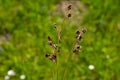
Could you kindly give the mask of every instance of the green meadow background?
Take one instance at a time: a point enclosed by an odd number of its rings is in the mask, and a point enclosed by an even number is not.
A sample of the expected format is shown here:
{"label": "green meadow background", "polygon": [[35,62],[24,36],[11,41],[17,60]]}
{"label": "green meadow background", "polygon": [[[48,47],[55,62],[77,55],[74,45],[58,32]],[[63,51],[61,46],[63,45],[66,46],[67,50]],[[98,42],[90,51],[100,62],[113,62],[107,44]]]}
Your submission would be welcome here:
{"label": "green meadow background", "polygon": [[[120,80],[120,0],[72,0],[73,7],[74,11],[72,13],[72,17],[65,20],[64,24],[61,24],[65,16],[63,11],[60,6],[65,3],[69,3],[71,1],[57,0],[0,0],[0,80],[5,80],[4,78],[9,70],[15,70],[16,76],[10,77],[10,80],[20,80],[20,75],[22,74],[26,75],[25,80]],[[58,63],[57,65],[45,57],[45,53],[52,53],[52,48],[48,45],[47,36],[51,36],[54,42],[57,43],[57,32],[52,25],[56,24],[62,26],[62,32],[61,39],[62,39],[60,47],[61,47],[61,51],[58,55]],[[73,55],[71,52],[72,47],[75,40],[75,34],[76,30],[81,29],[86,27],[87,31],[83,36],[83,41],[81,42],[82,48],[81,52],[77,55]],[[88,65],[93,65],[95,70],[89,70]]]}

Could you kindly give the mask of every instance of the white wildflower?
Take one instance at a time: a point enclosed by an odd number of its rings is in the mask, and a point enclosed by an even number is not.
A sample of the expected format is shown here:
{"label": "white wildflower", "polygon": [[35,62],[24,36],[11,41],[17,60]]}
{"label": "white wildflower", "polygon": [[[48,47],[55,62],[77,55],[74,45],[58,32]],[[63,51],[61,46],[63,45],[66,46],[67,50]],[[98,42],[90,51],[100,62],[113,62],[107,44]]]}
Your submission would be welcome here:
{"label": "white wildflower", "polygon": [[7,74],[4,78],[4,80],[9,80],[10,78]]}
{"label": "white wildflower", "polygon": [[20,75],[20,79],[23,80],[27,77],[23,74],[24,75]]}
{"label": "white wildflower", "polygon": [[8,72],[8,76],[15,76],[15,72],[13,70],[9,70]]}
{"label": "white wildflower", "polygon": [[95,66],[94,68],[94,65],[90,65],[87,67],[91,70],[94,70]]}

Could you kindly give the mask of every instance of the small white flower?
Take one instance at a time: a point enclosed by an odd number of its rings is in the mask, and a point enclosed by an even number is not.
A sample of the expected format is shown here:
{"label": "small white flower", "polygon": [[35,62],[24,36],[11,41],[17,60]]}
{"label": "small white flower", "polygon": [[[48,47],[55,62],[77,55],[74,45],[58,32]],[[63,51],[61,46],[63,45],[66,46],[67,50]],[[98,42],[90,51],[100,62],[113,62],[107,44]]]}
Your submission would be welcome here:
{"label": "small white flower", "polygon": [[94,68],[94,65],[90,65],[87,67],[91,70],[94,70],[95,66]]}
{"label": "small white flower", "polygon": [[23,74],[24,75],[20,75],[20,79],[23,80],[27,77]]}
{"label": "small white flower", "polygon": [[8,73],[9,76],[15,76],[15,72],[13,70],[9,70]]}
{"label": "small white flower", "polygon": [[4,78],[4,80],[9,80],[10,78],[7,74]]}

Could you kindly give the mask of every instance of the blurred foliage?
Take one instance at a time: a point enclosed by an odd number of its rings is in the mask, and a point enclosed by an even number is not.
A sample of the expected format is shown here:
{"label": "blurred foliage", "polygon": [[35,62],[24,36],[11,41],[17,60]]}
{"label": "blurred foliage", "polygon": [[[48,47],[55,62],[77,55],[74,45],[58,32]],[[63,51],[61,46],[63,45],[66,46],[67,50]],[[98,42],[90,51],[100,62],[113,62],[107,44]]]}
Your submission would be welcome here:
{"label": "blurred foliage", "polygon": [[[26,75],[26,79],[24,80],[56,80],[56,65],[44,57],[46,53],[51,51],[51,49],[47,44],[47,36],[50,35],[56,42],[56,37],[57,35],[55,29],[53,28],[53,24],[57,22],[60,23],[61,18],[59,18],[59,15],[52,15],[52,13],[56,7],[62,1],[58,0],[49,0],[51,1],[45,0],[0,0],[0,80],[4,80],[4,76],[7,75],[7,71],[11,69],[12,69],[16,72],[16,76],[9,80],[20,80],[19,77],[22,73]],[[72,47],[72,44],[75,39],[75,32],[79,26],[77,28],[74,24],[70,24],[72,21],[77,22],[76,19],[72,20],[71,19],[65,22],[62,33],[61,54],[60,52],[59,59],[58,69],[59,77],[58,75],[59,80],[119,80],[120,78],[119,76],[120,72],[120,63],[119,65],[120,59],[119,60],[120,53],[120,36],[119,38],[120,30],[120,1],[118,0],[82,0],[81,2],[88,8],[88,12],[84,18],[82,22],[82,26],[84,26],[87,28],[87,32],[84,36],[84,41],[80,44],[84,47],[83,48],[79,55],[73,56],[72,56],[70,52]],[[91,63],[96,68],[92,71],[89,70],[88,67]],[[70,61],[66,61],[69,57],[70,55],[71,57]]]}

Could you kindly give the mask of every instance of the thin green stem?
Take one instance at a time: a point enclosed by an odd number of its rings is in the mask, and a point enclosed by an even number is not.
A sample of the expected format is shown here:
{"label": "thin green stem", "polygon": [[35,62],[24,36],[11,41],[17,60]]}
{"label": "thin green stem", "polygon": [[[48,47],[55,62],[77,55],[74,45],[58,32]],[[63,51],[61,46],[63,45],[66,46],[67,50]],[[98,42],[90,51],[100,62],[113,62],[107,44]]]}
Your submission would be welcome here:
{"label": "thin green stem", "polygon": [[[68,71],[68,66],[70,65],[66,65],[66,66],[63,72],[64,76],[63,74],[63,79],[61,80],[66,80],[66,74]],[[68,56],[67,61],[68,63],[71,59],[71,56],[73,56],[69,53]],[[68,21],[68,25],[70,23],[70,19],[68,18],[67,17]],[[71,50],[71,52],[72,52],[72,51]]]}
{"label": "thin green stem", "polygon": [[[56,69],[57,71],[56,71],[57,72],[57,80],[58,80],[58,63],[56,63],[57,66]],[[58,57],[57,57],[58,58]],[[57,60],[58,60],[58,59]]]}

